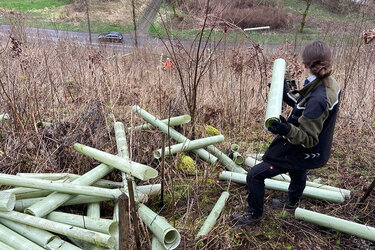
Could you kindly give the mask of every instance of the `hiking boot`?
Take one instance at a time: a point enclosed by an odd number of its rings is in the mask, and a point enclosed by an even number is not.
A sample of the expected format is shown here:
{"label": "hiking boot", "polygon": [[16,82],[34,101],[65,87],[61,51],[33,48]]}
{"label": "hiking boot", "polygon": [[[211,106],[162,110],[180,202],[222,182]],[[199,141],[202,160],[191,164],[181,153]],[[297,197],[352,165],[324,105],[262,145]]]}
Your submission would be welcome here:
{"label": "hiking boot", "polygon": [[258,216],[256,216],[252,213],[247,212],[240,214],[236,214],[232,215],[232,221],[234,224],[235,225],[253,225],[260,221],[263,217],[262,215]]}
{"label": "hiking boot", "polygon": [[272,199],[271,206],[278,209],[296,209],[298,206],[298,202],[294,203],[290,202],[287,197],[282,198],[284,199]]}

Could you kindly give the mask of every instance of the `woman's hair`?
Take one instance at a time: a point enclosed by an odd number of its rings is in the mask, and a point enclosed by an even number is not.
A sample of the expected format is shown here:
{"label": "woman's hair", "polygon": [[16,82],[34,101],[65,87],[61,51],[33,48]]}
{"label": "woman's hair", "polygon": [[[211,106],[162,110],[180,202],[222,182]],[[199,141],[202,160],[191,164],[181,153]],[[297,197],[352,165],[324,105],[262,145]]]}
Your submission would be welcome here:
{"label": "woman's hair", "polygon": [[311,73],[318,77],[318,78],[323,79],[331,75],[332,71],[331,61],[332,55],[331,51],[329,47],[325,42],[321,41],[315,41],[306,45],[302,54],[303,63],[309,68]]}

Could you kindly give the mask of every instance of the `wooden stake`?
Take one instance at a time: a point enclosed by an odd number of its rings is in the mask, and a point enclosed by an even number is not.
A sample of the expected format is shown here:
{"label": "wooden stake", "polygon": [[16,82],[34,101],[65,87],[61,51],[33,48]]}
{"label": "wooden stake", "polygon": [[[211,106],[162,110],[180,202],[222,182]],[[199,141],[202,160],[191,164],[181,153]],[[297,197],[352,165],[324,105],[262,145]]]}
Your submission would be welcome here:
{"label": "wooden stake", "polygon": [[163,134],[162,137],[162,153],[161,170],[161,205],[163,208],[164,204],[164,180],[165,176],[164,172],[165,168],[165,134]]}
{"label": "wooden stake", "polygon": [[124,193],[119,196],[118,202],[119,214],[119,250],[128,250],[129,248],[129,243],[128,245],[129,239],[129,201],[128,196]]}
{"label": "wooden stake", "polygon": [[131,214],[133,221],[134,234],[135,236],[136,246],[137,250],[141,250],[140,239],[139,235],[138,218],[136,212],[136,208],[134,196],[134,191],[132,181],[129,177],[127,180],[128,190],[130,200]]}

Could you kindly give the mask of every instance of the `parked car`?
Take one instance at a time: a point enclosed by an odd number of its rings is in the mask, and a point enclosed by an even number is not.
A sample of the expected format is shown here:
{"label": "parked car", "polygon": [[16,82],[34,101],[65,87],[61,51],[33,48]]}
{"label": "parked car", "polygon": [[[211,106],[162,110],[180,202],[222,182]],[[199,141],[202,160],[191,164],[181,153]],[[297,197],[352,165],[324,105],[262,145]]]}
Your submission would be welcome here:
{"label": "parked car", "polygon": [[110,32],[108,33],[104,33],[99,35],[98,37],[98,41],[101,42],[115,42],[122,43],[123,41],[123,35],[118,32]]}

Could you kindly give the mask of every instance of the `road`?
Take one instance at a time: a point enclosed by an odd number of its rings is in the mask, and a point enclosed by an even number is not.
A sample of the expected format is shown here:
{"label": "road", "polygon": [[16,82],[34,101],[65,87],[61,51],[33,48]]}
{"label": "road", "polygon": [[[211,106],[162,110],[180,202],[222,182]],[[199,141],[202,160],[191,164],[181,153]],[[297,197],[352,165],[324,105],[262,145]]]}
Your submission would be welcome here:
{"label": "road", "polygon": [[[89,45],[89,34],[86,32],[79,32],[56,30],[39,28],[25,27],[24,33],[25,33],[29,42],[53,42],[55,43],[63,41],[71,41],[83,45]],[[134,40],[132,34],[123,34],[124,39],[124,43],[102,43],[98,42],[98,34],[92,34],[92,46],[95,48],[110,48],[116,51],[133,51]],[[165,39],[161,39],[142,34],[138,36],[138,42],[139,46],[145,46],[151,48],[156,52],[157,51],[161,52],[166,50],[163,44],[163,41],[169,45],[169,41]],[[0,37],[3,41],[8,39],[11,32],[9,25],[0,25]],[[225,43],[226,50],[227,49],[237,48],[242,45],[249,46],[252,44]],[[275,50],[281,47],[280,45],[261,45],[262,48],[266,50]],[[186,47],[190,46],[192,41],[188,40],[180,40]],[[208,47],[214,47],[216,43],[212,42]],[[224,43],[220,43],[220,48],[224,49]],[[297,48],[298,51],[301,48]]]}

